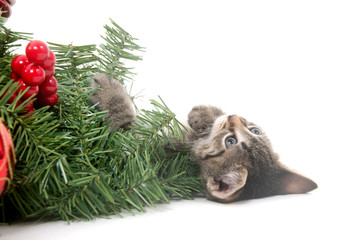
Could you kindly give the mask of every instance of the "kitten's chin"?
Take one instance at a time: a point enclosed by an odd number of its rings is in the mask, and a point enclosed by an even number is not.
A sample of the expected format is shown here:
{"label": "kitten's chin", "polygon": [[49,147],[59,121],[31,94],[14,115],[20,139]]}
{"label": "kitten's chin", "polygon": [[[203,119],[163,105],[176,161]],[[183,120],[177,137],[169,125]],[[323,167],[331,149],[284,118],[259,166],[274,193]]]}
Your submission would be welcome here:
{"label": "kitten's chin", "polygon": [[239,196],[240,192],[244,185],[245,185],[248,173],[246,169],[241,169],[239,170],[231,171],[227,173],[220,176],[210,177],[206,177],[206,186],[208,195],[208,199],[215,200],[222,202],[228,202],[233,201]]}

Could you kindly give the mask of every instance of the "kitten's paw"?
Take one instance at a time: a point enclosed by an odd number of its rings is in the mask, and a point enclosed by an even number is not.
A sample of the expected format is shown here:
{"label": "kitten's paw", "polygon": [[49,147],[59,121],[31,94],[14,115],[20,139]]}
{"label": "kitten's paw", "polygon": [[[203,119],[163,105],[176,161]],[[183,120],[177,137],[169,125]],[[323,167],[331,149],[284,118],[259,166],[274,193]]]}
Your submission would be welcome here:
{"label": "kitten's paw", "polygon": [[212,127],[213,123],[217,117],[222,115],[224,114],[218,107],[200,105],[193,107],[188,116],[188,123],[191,128],[198,133],[202,133],[206,132]]}
{"label": "kitten's paw", "polygon": [[100,86],[103,89],[107,89],[105,88],[109,87],[111,81],[115,81],[117,80],[111,79],[105,74],[103,73],[99,73],[101,74],[96,74],[93,78],[93,80],[91,84],[92,87]]}
{"label": "kitten's paw", "polygon": [[125,129],[131,125],[135,118],[135,114],[133,106],[133,102],[125,90],[124,86],[118,81],[103,74],[95,75],[91,84],[92,87],[101,87],[91,96],[90,100],[93,104],[97,104],[98,109],[102,111],[109,111],[104,121],[112,121],[111,127],[114,129],[124,128]]}

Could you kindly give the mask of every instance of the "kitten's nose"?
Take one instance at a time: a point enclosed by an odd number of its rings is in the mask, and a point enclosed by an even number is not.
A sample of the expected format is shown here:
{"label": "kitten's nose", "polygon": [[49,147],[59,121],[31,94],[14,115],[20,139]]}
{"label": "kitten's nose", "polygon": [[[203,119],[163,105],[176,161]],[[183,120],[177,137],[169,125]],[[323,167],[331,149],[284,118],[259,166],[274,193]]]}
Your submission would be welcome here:
{"label": "kitten's nose", "polygon": [[243,124],[239,116],[235,115],[229,115],[228,118],[228,122],[230,123],[230,127],[234,128],[238,128],[242,127]]}
{"label": "kitten's nose", "polygon": [[229,123],[232,119],[233,118],[237,115],[229,115],[228,118]]}

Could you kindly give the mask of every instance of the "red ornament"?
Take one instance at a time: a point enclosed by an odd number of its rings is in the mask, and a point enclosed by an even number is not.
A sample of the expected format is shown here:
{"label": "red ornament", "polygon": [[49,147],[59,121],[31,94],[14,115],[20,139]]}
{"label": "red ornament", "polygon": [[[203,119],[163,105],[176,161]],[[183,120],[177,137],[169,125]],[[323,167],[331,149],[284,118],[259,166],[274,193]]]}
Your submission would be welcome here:
{"label": "red ornament", "polygon": [[6,0],[12,7],[16,2],[16,0]]}
{"label": "red ornament", "polygon": [[34,63],[38,64],[42,64],[49,56],[49,49],[47,45],[47,44],[42,41],[38,40],[31,40],[26,47],[26,55],[29,60]]}
{"label": "red ornament", "polygon": [[43,84],[42,83],[39,87],[39,94],[44,96],[48,96],[52,95],[56,93],[58,89],[58,83],[54,76],[49,79],[46,79]]}
{"label": "red ornament", "polygon": [[54,95],[48,96],[39,95],[38,99],[38,103],[42,106],[51,106],[51,107],[55,105],[56,104],[58,100],[58,95],[56,94],[52,94]]}
{"label": "red ornament", "polygon": [[10,17],[12,11],[11,10],[10,4],[6,1],[4,0],[0,0],[0,10],[1,12],[0,16],[6,18]]}
{"label": "red ornament", "polygon": [[13,178],[13,173],[16,160],[14,149],[14,146],[10,132],[8,130],[2,121],[1,117],[0,120],[0,197],[6,191],[10,183]]}
{"label": "red ornament", "polygon": [[35,86],[39,85],[43,83],[45,79],[45,73],[44,69],[39,66],[38,66],[33,63],[26,66],[22,69],[21,76],[23,80],[27,85],[31,86]]}
{"label": "red ornament", "polygon": [[12,71],[16,76],[20,76],[23,68],[24,67],[30,63],[28,59],[25,55],[18,55],[12,60],[11,65]]}

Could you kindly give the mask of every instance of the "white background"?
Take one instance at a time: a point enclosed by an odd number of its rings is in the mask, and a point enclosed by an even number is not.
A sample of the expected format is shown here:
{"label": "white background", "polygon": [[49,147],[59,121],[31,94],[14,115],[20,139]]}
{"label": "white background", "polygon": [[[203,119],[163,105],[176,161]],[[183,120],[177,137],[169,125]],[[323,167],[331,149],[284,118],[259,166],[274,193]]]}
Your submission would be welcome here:
{"label": "white background", "polygon": [[0,238],[8,240],[19,239],[134,239],[274,239],[338,239],[338,186],[337,182],[339,121],[338,105],[339,101],[337,82],[339,78],[339,1],[288,0],[282,1],[213,1],[194,1],[182,0],[160,1],[60,0],[56,1],[36,0],[18,0],[7,25],[17,31],[34,32],[34,39],[67,44],[97,44],[102,42],[100,35],[104,34],[103,25],[109,23],[110,17],[137,38],[140,45],[147,48],[143,56],[144,60],[133,65],[137,74],[133,89],[134,94],[144,89],[137,103],[139,107],[149,108],[148,99],[160,96],[182,121],[195,104],[210,104],[219,106],[230,114],[238,114],[261,126],[271,138],[275,149],[280,154],[282,162],[315,180],[319,186],[317,190],[305,195],[281,196],[230,204],[220,204],[201,199],[190,201],[179,201],[150,208],[148,212],[134,216],[126,214],[124,218],[113,216],[109,219],[100,219],[90,222],[73,223],[69,226],[64,222],[40,223],[20,223],[9,226],[0,226]]}

